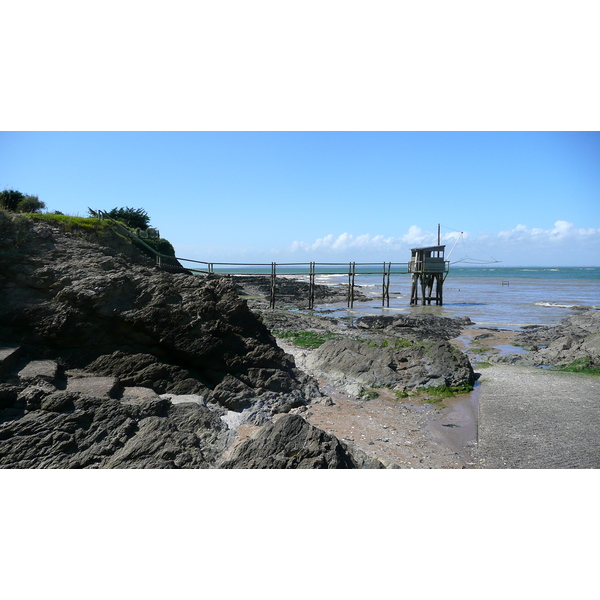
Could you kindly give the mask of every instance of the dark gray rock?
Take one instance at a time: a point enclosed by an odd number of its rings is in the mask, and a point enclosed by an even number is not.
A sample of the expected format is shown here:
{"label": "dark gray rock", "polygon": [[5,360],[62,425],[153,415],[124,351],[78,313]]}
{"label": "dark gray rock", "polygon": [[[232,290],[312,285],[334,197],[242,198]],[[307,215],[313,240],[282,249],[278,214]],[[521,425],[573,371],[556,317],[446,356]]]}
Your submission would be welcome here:
{"label": "dark gray rock", "polygon": [[[8,346],[22,345],[36,359],[60,359],[65,369],[80,368],[99,375],[118,377],[125,386],[149,387],[159,394],[202,394],[213,391],[230,376],[255,391],[255,397],[269,391],[300,398],[316,385],[294,366],[294,360],[280,349],[266,327],[239,296],[231,278],[205,278],[187,273],[171,273],[155,268],[151,260],[109,229],[96,234],[63,231],[53,225],[0,211],[0,339]],[[253,396],[247,393],[240,402],[232,398],[232,391],[223,394],[226,383],[214,397],[223,397],[228,406],[242,405]]]}
{"label": "dark gray rock", "polygon": [[448,386],[472,385],[474,381],[474,373],[467,356],[445,341],[440,341],[426,344],[418,343],[400,349],[373,347],[348,339],[327,341],[307,357],[307,366],[316,371],[322,371],[334,376],[343,377],[371,387],[385,387],[401,389],[447,385]]}
{"label": "dark gray rock", "polygon": [[51,384],[47,382],[42,382],[32,385],[30,385],[18,393],[15,406],[20,408],[24,408],[31,411],[40,408],[42,402],[46,396],[56,391],[56,388]]}
{"label": "dark gray rock", "polygon": [[441,340],[449,340],[458,336],[465,327],[473,324],[469,317],[451,318],[432,315],[405,315],[391,316],[365,316],[356,320],[356,327],[368,330],[380,330],[387,333],[413,340],[424,340],[428,339]]}
{"label": "dark gray rock", "polygon": [[90,376],[88,377],[74,377],[69,379],[66,388],[68,392],[79,393],[100,398],[115,398],[119,397],[120,387],[119,379],[116,377],[104,377]]}
{"label": "dark gray rock", "polygon": [[30,411],[19,418],[0,423],[0,467],[7,468],[209,468],[231,441],[231,433],[215,414],[206,408],[193,404],[172,405],[168,400],[159,399],[132,405],[109,399],[93,398],[66,392],[54,392],[42,401],[43,410]]}
{"label": "dark gray rock", "polygon": [[22,352],[22,347],[18,346],[12,346],[8,347],[0,347],[0,374],[4,373],[10,369],[15,365],[19,358]]}
{"label": "dark gray rock", "polygon": [[[277,306],[283,306],[308,307],[309,283],[282,276],[276,278],[275,302]],[[271,289],[271,276],[236,276],[232,278],[240,293],[251,298],[252,305],[263,306],[268,305]],[[315,300],[317,304],[338,302],[347,300],[348,286],[344,284],[335,286],[315,284],[313,290]],[[354,297],[356,302],[368,300],[367,296],[360,291],[360,286],[355,286]]]}
{"label": "dark gray rock", "polygon": [[53,412],[71,412],[75,410],[75,401],[79,398],[79,394],[63,391],[57,391],[47,395],[41,400],[40,405],[41,410]]}
{"label": "dark gray rock", "polygon": [[54,382],[58,374],[58,365],[55,361],[47,360],[34,360],[27,363],[18,373],[19,379],[23,381],[40,380],[46,381],[51,383]]}
{"label": "dark gray rock", "polygon": [[582,359],[589,361],[589,366],[600,366],[600,311],[594,310],[589,310],[581,312],[562,321],[557,326],[547,327],[540,327],[533,330],[526,330],[515,337],[515,343],[530,351],[527,355],[519,355],[512,362],[536,366],[542,365],[555,366],[563,366]]}
{"label": "dark gray rock", "polygon": [[255,438],[244,441],[233,450],[231,458],[222,464],[221,468],[234,469],[238,468],[261,469],[336,469],[359,468],[385,468],[381,462],[370,458],[363,452],[357,449],[353,449],[333,436],[309,424],[300,415],[286,414],[275,422],[264,426]]}
{"label": "dark gray rock", "polygon": [[144,387],[126,387],[121,390],[120,398],[121,402],[135,404],[139,404],[151,400],[158,400],[159,396],[152,389]]}

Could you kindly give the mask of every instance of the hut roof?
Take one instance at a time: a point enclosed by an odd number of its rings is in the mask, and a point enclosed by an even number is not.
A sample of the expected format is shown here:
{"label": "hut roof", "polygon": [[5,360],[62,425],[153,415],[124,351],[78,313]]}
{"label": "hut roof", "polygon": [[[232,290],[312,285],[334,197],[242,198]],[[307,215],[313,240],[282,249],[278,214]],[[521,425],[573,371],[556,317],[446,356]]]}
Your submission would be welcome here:
{"label": "hut roof", "polygon": [[423,247],[415,248],[411,249],[411,252],[420,251],[444,251],[445,247],[445,245],[440,245],[438,246]]}

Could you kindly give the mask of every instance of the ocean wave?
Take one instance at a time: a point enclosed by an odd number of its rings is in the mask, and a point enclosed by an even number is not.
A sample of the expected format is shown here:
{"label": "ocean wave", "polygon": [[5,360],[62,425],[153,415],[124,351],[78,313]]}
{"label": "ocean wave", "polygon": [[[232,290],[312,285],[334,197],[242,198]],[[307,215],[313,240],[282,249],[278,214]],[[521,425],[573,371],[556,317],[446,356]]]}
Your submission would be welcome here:
{"label": "ocean wave", "polygon": [[594,310],[598,310],[600,307],[592,305],[585,305],[580,303],[578,304],[570,304],[557,302],[545,301],[540,302],[535,302],[534,305],[539,306],[549,307],[556,308],[565,308],[569,309],[576,308],[582,308]]}
{"label": "ocean wave", "polygon": [[348,273],[336,274],[318,274],[317,272],[316,277],[318,279],[324,279],[324,280],[343,277],[348,277]]}

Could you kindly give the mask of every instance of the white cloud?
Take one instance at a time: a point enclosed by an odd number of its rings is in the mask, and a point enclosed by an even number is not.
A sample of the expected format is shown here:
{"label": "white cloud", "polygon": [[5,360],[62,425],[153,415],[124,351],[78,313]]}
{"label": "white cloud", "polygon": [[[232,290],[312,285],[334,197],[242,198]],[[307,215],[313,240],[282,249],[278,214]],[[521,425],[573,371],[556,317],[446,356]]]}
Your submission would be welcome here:
{"label": "white cloud", "polygon": [[[486,260],[495,258],[507,264],[570,264],[589,263],[600,264],[600,228],[577,228],[574,224],[564,220],[557,220],[551,229],[531,228],[524,224],[518,224],[512,229],[495,233],[487,232],[474,236],[468,232],[463,232],[463,243],[455,244],[459,239],[460,232],[448,232],[443,235],[442,240],[447,246],[447,255],[452,262],[467,258]],[[411,248],[437,244],[437,234],[423,230],[415,225],[411,225],[406,232],[398,237],[385,237],[381,235],[361,234],[356,236],[347,232],[338,235],[330,234],[312,242],[296,241],[287,249],[297,258],[300,253],[304,259],[323,260],[328,256],[335,260],[353,260],[365,262],[375,260],[397,260],[401,262],[409,259]]]}
{"label": "white cloud", "polygon": [[[299,252],[303,251],[308,253],[325,250],[338,253],[348,250],[377,250],[397,252],[420,246],[435,245],[437,241],[437,234],[424,231],[416,225],[412,225],[405,234],[397,238],[380,235],[363,234],[356,236],[347,232],[342,233],[336,237],[332,234],[317,239],[313,242],[294,241],[288,249],[293,252]],[[443,242],[452,243],[460,236],[460,232],[451,232],[443,236]]]}
{"label": "white cloud", "polygon": [[356,236],[345,232],[336,237],[332,233],[326,236],[318,239],[311,243],[303,241],[294,241],[289,248],[293,252],[306,251],[304,252],[329,251],[339,253],[349,250],[396,250],[403,246],[403,240],[391,237],[386,238],[382,235],[371,236],[370,234],[363,234]]}
{"label": "white cloud", "polygon": [[565,241],[580,242],[588,241],[590,237],[596,236],[600,235],[600,228],[576,228],[573,223],[562,220],[557,220],[552,229],[545,230],[538,228],[529,229],[524,225],[517,225],[514,229],[506,231],[502,231],[498,233],[498,238],[502,240],[548,242],[561,242]]}

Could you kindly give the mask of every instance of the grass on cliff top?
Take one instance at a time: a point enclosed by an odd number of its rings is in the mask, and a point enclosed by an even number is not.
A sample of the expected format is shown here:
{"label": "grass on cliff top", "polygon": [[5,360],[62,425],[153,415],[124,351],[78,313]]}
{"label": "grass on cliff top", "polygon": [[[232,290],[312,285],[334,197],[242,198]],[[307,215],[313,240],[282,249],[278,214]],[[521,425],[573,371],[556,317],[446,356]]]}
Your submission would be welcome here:
{"label": "grass on cliff top", "polygon": [[[101,234],[110,230],[128,243],[132,243],[143,252],[153,258],[155,257],[141,244],[135,240],[131,241],[119,231],[115,231],[110,225],[109,221],[99,219],[95,217],[83,217],[49,213],[22,213],[22,216],[32,219],[37,220],[56,225],[64,231],[76,233],[76,232]],[[175,251],[173,246],[168,240],[161,238],[149,238],[144,240],[145,244],[149,246],[159,253],[168,256],[175,257]]]}
{"label": "grass on cliff top", "polygon": [[94,217],[86,217],[72,216],[60,214],[48,213],[23,213],[22,215],[28,218],[54,224],[67,231],[79,230],[88,231],[98,231],[106,229],[109,224]]}

